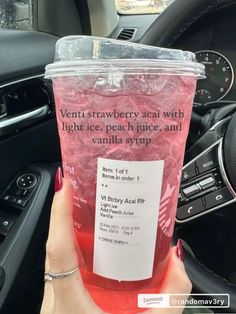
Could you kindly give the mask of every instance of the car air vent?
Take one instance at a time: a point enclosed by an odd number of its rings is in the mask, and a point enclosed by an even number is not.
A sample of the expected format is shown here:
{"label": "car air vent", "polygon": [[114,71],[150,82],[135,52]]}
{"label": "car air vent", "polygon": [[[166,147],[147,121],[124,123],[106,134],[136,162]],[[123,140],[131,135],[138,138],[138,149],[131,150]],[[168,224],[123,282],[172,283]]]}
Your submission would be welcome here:
{"label": "car air vent", "polygon": [[137,29],[135,28],[122,28],[116,38],[116,39],[121,40],[131,40],[134,36],[135,33]]}

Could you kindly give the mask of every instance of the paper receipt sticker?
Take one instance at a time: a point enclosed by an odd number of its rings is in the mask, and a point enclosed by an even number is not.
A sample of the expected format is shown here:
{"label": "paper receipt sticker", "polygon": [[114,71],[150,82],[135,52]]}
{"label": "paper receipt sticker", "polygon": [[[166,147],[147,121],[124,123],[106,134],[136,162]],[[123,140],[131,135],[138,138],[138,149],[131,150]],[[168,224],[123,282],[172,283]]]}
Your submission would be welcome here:
{"label": "paper receipt sticker", "polygon": [[107,278],[122,281],[132,281],[148,279],[152,277],[155,248],[156,242],[157,226],[163,174],[164,166],[164,161],[123,161],[100,158],[98,159],[97,176],[96,208],[94,243],[94,254],[93,269],[94,273]]}

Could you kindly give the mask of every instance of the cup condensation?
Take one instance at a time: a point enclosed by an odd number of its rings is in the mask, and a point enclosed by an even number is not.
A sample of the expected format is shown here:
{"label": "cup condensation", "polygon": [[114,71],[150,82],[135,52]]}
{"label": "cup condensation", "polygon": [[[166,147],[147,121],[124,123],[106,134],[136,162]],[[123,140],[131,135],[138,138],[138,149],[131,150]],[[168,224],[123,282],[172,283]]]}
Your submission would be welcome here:
{"label": "cup condensation", "polygon": [[64,173],[69,179],[73,190],[75,234],[78,242],[78,255],[83,281],[95,301],[106,313],[137,313],[143,311],[137,307],[137,293],[158,293],[167,268],[169,253],[174,226],[183,161],[197,79],[204,76],[204,67],[196,62],[192,53],[175,50],[152,47],[102,38],[79,36],[71,36],[60,39],[56,46],[56,61],[46,67],[46,77],[53,79],[53,86]]}

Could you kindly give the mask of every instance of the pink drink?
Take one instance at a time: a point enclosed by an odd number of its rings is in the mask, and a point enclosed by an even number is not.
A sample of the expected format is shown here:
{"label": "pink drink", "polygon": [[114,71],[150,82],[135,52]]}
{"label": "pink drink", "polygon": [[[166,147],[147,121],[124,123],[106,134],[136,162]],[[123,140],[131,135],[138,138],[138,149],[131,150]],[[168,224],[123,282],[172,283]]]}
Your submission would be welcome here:
{"label": "pink drink", "polygon": [[78,257],[83,281],[94,300],[106,313],[136,313],[144,311],[137,306],[137,297],[139,293],[158,293],[167,269],[169,252],[173,232],[184,153],[191,115],[191,111],[197,79],[197,74],[170,73],[164,73],[160,70],[145,69],[144,61],[142,60],[144,70],[132,73],[117,71],[115,63],[101,74],[96,72],[79,75],[58,75],[53,80],[53,85],[64,172],[70,180],[74,193],[74,210],[75,232],[78,243]]}

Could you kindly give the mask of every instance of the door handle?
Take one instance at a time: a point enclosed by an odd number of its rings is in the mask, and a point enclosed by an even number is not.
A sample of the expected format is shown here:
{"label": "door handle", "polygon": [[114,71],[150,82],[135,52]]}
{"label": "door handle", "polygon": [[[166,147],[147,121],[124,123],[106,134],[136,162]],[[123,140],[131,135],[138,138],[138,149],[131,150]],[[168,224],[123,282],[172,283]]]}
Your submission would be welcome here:
{"label": "door handle", "polygon": [[23,127],[29,126],[40,120],[48,115],[49,111],[49,107],[50,106],[46,105],[44,106],[36,109],[22,114],[10,117],[6,117],[1,120],[0,118],[0,137],[5,136],[9,134],[14,133],[19,129]]}

